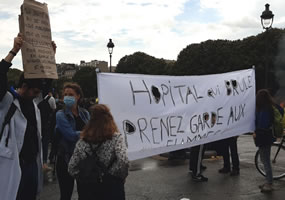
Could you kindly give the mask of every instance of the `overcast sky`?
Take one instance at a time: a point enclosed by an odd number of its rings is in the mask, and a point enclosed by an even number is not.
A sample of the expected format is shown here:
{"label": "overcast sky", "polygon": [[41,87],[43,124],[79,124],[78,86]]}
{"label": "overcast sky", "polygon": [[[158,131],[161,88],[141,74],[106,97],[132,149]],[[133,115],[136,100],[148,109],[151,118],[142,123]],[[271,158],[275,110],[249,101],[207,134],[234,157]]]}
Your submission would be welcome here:
{"label": "overcast sky", "polygon": [[[258,0],[141,0],[45,0],[45,1],[39,0],[48,4],[53,39],[57,45],[56,63],[74,63],[79,64],[80,60],[90,61],[93,60],[100,60],[109,61],[109,54],[106,46],[110,37],[115,45],[113,55],[112,64],[116,65],[123,56],[132,54],[138,51],[144,52],[155,57],[160,58],[175,60],[180,51],[188,45],[194,43],[198,43],[210,39],[222,39],[235,40],[259,34],[263,31],[260,22],[260,16],[265,7],[266,2],[270,4],[270,9],[275,14],[273,27],[281,28],[285,27],[285,0],[272,0],[270,1]],[[18,17],[23,0],[0,0],[0,57],[3,58],[12,47],[13,39],[17,34],[19,30]],[[13,62],[13,67],[22,69],[21,55],[18,55]]]}

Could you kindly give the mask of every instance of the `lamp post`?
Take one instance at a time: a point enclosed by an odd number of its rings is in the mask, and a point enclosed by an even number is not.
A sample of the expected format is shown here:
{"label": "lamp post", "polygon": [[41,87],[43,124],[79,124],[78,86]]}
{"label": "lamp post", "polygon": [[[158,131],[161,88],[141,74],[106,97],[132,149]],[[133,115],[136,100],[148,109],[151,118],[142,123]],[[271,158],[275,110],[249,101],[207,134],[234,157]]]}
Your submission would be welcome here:
{"label": "lamp post", "polygon": [[[266,5],[265,3],[265,9],[262,13],[261,18],[261,23],[264,30],[265,28],[266,36],[268,35],[268,30],[272,28],[273,21],[274,17],[274,14],[269,10],[269,6],[271,6],[267,3]],[[268,58],[266,59],[265,68],[265,88],[269,87],[268,86]],[[269,44],[267,40],[266,54],[268,57],[269,55],[269,53],[268,48]],[[265,38],[267,39],[267,37]]]}
{"label": "lamp post", "polygon": [[267,3],[265,6],[265,10],[263,11],[261,17],[260,15],[261,19],[261,23],[263,27],[263,29],[267,30],[266,31],[271,28],[273,23],[274,15],[272,12],[272,11],[269,10],[269,6],[271,6]]}
{"label": "lamp post", "polygon": [[109,51],[110,59],[110,72],[112,72],[112,68],[111,70],[112,66],[111,61],[112,57],[113,49],[115,45],[114,44],[112,41],[112,39],[109,39],[109,41],[107,45],[108,51]]}

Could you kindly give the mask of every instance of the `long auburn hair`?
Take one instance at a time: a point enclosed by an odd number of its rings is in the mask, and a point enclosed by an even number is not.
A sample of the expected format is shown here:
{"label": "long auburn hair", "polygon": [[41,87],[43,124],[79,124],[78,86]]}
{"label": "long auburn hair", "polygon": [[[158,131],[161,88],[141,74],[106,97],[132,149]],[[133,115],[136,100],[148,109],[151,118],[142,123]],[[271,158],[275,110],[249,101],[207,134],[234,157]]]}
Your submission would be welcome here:
{"label": "long auburn hair", "polygon": [[271,95],[270,96],[270,92],[266,89],[262,89],[257,92],[256,101],[256,111],[268,110],[271,111],[272,109],[272,105],[274,105],[274,101]]}
{"label": "long auburn hair", "polygon": [[118,129],[109,108],[106,105],[102,104],[98,104],[93,106],[90,108],[90,116],[91,114],[90,120],[81,133],[80,137],[87,142],[96,143],[103,142],[107,140],[112,138],[115,133],[118,132]]}

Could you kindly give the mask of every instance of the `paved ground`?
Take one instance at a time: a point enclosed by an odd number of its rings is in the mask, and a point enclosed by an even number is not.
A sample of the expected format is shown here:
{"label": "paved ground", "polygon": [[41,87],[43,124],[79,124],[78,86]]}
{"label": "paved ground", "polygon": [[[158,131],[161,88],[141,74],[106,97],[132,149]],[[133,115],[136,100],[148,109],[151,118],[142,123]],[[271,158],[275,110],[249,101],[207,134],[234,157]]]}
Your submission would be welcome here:
{"label": "paved ground", "polygon": [[[168,161],[165,157],[157,156],[150,158],[142,159],[131,163],[130,173],[125,184],[127,200],[179,200],[185,198],[193,200],[243,200],[247,199],[254,200],[283,200],[285,196],[285,178],[274,182],[275,191],[271,194],[264,194],[259,192],[258,185],[264,182],[264,178],[256,171],[254,164],[254,157],[256,149],[253,143],[251,136],[247,135],[239,136],[238,144],[240,159],[240,166],[241,170],[240,176],[234,177],[217,173],[218,169],[222,167],[222,159],[206,159],[202,162],[208,167],[203,174],[209,178],[209,182],[199,183],[193,182],[188,172],[188,160],[178,160]],[[59,189],[56,181],[45,184],[44,190],[40,196],[40,200],[55,200],[59,199]],[[73,199],[77,199],[76,191],[74,191]]]}

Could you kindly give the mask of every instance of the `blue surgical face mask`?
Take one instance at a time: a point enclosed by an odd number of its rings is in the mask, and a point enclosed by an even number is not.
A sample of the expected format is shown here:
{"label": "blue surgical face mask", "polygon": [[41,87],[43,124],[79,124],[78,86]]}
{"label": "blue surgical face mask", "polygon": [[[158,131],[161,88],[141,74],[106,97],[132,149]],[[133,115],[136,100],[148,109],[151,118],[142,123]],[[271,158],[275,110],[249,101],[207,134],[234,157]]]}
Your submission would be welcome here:
{"label": "blue surgical face mask", "polygon": [[75,97],[71,96],[64,96],[64,100],[65,106],[68,108],[70,108],[75,104],[76,100],[75,102]]}

